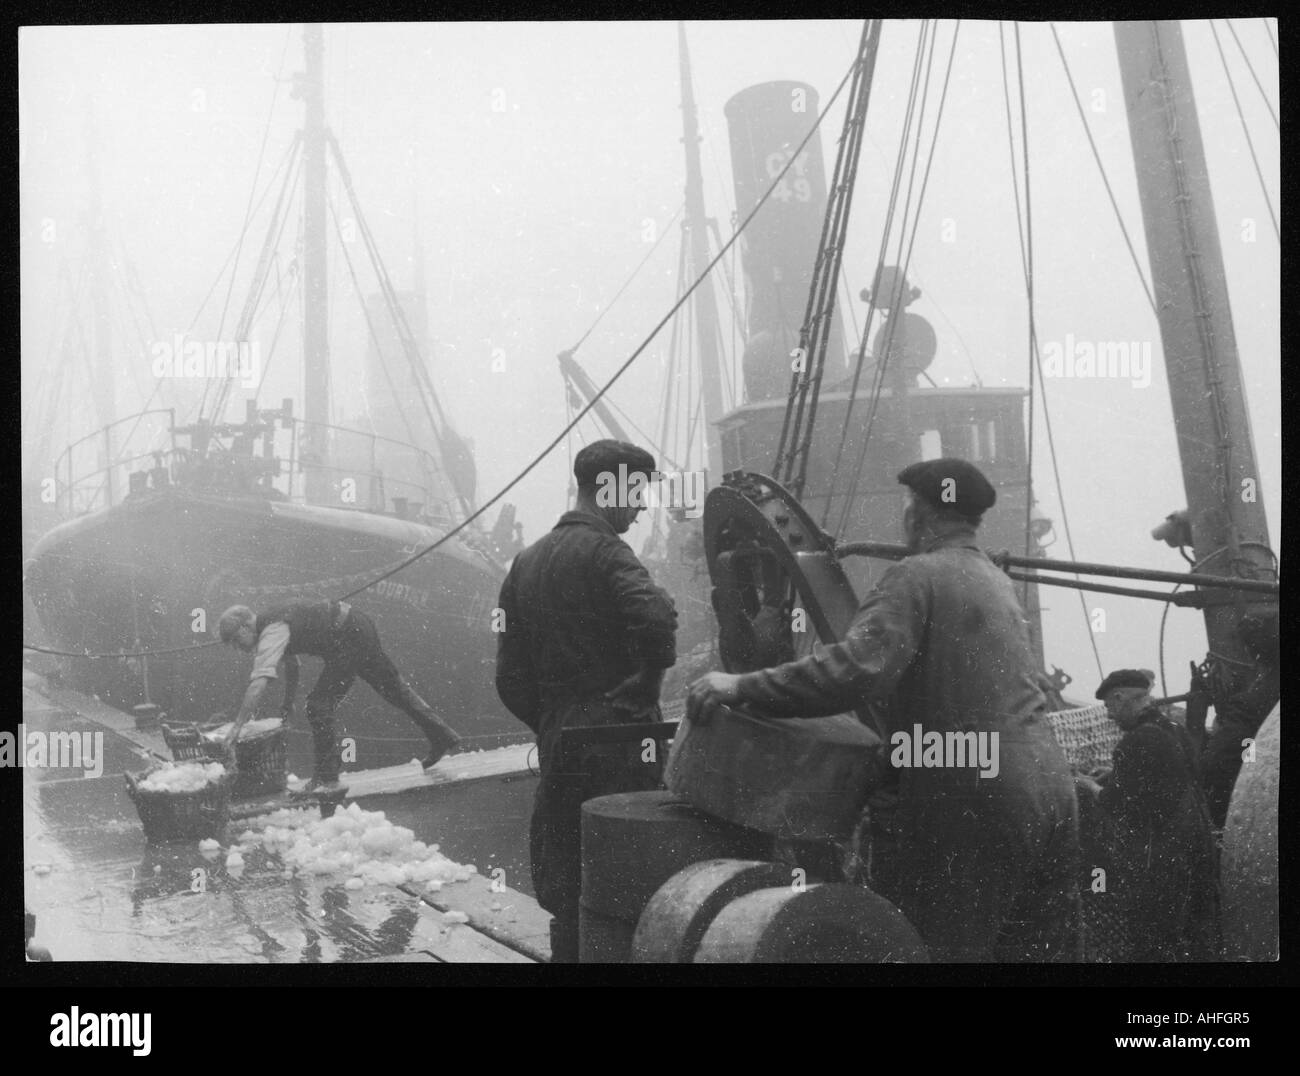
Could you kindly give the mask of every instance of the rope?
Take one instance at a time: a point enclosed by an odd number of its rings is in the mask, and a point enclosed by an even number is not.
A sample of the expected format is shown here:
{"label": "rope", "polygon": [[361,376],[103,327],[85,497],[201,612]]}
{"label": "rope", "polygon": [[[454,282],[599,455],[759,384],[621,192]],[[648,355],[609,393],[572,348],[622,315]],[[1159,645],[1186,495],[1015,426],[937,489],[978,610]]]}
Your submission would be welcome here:
{"label": "rope", "polygon": [[86,658],[113,658],[140,657],[196,651],[222,644],[218,641],[213,641],[176,648],[152,650],[103,652],[97,653],[64,651],[23,643],[22,648],[25,650],[59,656]]}
{"label": "rope", "polygon": [[[1034,311],[1034,295],[1031,186],[1027,125],[1027,110],[1024,90],[1023,67],[1019,22],[1013,24],[1015,35],[1018,90],[1021,116],[1022,152],[1024,176],[1025,210],[1025,269],[1028,321],[1028,338],[1027,345],[1029,372],[1028,426],[1026,472],[1025,546],[1024,551],[1027,557],[1032,552],[1033,466],[1035,438],[1034,433],[1035,399],[1034,395],[1037,345]],[[1029,603],[1030,585],[1027,581],[1024,585],[1022,603],[1026,608]]]}
{"label": "rope", "polygon": [[[959,19],[955,25],[948,58],[926,165],[917,199],[917,205],[905,256],[901,261],[901,271],[898,281],[900,287],[909,270],[919,227],[920,216],[931,172],[955,58],[955,50],[961,23]],[[878,409],[880,396],[878,391],[873,397],[872,406],[864,434],[852,488],[857,489],[865,462],[867,447]],[[884,360],[877,365],[880,375],[879,384],[883,384],[884,369],[891,354],[897,319],[890,317]],[[929,76],[935,44],[932,40],[926,75],[926,91],[922,97],[921,110],[923,115],[928,92]],[[904,205],[904,221],[911,201],[911,182],[909,178],[909,193]],[[846,521],[849,502],[846,498],[843,516]],[[919,158],[920,130],[918,125],[917,149]],[[902,236],[900,231],[899,253],[902,254]],[[914,174],[917,157],[913,159]]]}
{"label": "rope", "polygon": [[1226,26],[1232,35],[1244,62],[1256,85],[1274,123],[1280,133],[1280,121],[1242,44],[1230,19],[1224,19]]}
{"label": "rope", "polygon": [[1267,18],[1262,18],[1266,33],[1273,51],[1276,59],[1279,56],[1277,43],[1275,39]]}
{"label": "rope", "polygon": [[1152,291],[1143,272],[1141,263],[1121,214],[1081,103],[1055,24],[1049,23],[1060,59],[1082,124],[1094,159],[1096,163],[1131,259],[1153,312],[1157,311]]}
{"label": "rope", "polygon": [[1219,55],[1241,127],[1246,140],[1249,152],[1276,235],[1280,243],[1280,230],[1272,202],[1268,192],[1249,129],[1244,117],[1233,79],[1229,70],[1224,52],[1217,32],[1211,19],[1209,26]]}
{"label": "rope", "polygon": [[[1041,375],[1041,356],[1033,326],[1032,305],[1031,301],[1030,435],[1028,440],[1029,468],[1032,477],[1033,425],[1033,389],[1036,371],[1038,389],[1043,405],[1043,415],[1055,485],[1070,558],[1076,560],[1051,422],[1051,416],[1046,397],[1045,379]],[[1141,283],[1154,312],[1155,304],[1117,205],[1085,116],[1054,24],[1049,24],[1082,122],[1109,197]],[[1077,594],[1098,675],[1105,677],[1095,633],[1092,629],[1084,592],[1078,589]],[[1032,296],[1031,261],[1032,251],[1027,251],[1022,245],[1022,266],[1026,275],[1027,290]],[[1026,520],[1026,554],[1029,554],[1031,512],[1027,507]],[[1010,126],[1009,92],[1005,79],[1005,56],[1004,52],[1004,93],[1007,99],[1007,118]],[[1022,80],[1021,103],[1023,124],[1024,101]],[[1015,177],[1013,146],[1012,153],[1013,186]],[[1019,208],[1017,199],[1017,219],[1019,231]],[[1025,588],[1026,601],[1029,585],[1026,581]],[[1026,203],[1029,194],[1026,183]],[[1028,166],[1026,149],[1026,175]]]}
{"label": "rope", "polygon": [[[922,60],[929,24],[927,20],[922,22],[919,33],[903,127],[876,263],[878,280],[885,261],[895,216],[912,123],[916,113],[916,97],[920,83]],[[833,494],[849,432],[852,413],[855,405],[871,329],[879,297],[873,284],[846,406],[846,411],[822,520],[823,528],[829,518]],[[874,403],[883,384],[883,373],[889,357],[885,354],[877,357],[869,393]],[[847,524],[851,498],[846,496],[836,533],[841,536]],[[849,489],[858,488],[861,462]]]}
{"label": "rope", "polygon": [[[264,159],[285,60],[292,32],[287,30],[278,72],[273,81],[273,91],[258,157],[252,182],[244,221],[237,240],[232,271],[217,329],[217,339],[221,338],[232,295],[242,247],[253,217],[257,179],[260,173]],[[213,422],[218,421],[221,416],[218,406],[225,401],[219,396],[219,405],[214,405]],[[203,401],[200,405],[200,415],[206,402],[208,388],[205,386]]]}
{"label": "rope", "polygon": [[552,439],[540,453],[490,499],[437,541],[411,556],[393,568],[385,571],[369,583],[341,596],[338,600],[350,598],[398,572],[439,547],[463,530],[504,496],[538,466],[596,404],[641,355],[665,325],[669,323],[702,282],[736,242],[757,213],[767,202],[812,136],[816,132],[854,70],[855,63],[845,74],[836,90],[809,131],[752,209],[741,222],[737,229],[697,278],[655,326],[643,341],[587,403],[574,419]]}
{"label": "rope", "polygon": [[684,201],[661,231],[658,237],[645,256],[638,264],[609,302],[600,312],[592,323],[579,339],[568,351],[575,352],[586,340],[640,273],[641,269],[646,265],[664,239],[669,233],[673,225],[682,212],[685,206]]}

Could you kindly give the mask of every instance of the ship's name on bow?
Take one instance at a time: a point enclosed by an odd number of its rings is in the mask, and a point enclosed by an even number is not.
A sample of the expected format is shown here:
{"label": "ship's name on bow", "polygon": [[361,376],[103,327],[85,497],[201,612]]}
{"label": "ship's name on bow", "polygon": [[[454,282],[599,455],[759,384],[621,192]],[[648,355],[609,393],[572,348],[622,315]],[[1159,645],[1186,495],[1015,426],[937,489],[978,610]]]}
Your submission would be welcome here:
{"label": "ship's name on bow", "polygon": [[431,596],[428,591],[405,584],[385,580],[375,584],[375,591],[379,596],[404,603],[421,610],[428,610],[431,604]]}
{"label": "ship's name on bow", "polygon": [[[378,597],[400,602],[421,611],[431,611],[434,607],[434,596],[428,590],[388,580],[383,580],[373,586]],[[486,629],[489,623],[488,617],[493,603],[481,594],[476,594],[452,615],[457,619],[463,620],[468,626]]]}

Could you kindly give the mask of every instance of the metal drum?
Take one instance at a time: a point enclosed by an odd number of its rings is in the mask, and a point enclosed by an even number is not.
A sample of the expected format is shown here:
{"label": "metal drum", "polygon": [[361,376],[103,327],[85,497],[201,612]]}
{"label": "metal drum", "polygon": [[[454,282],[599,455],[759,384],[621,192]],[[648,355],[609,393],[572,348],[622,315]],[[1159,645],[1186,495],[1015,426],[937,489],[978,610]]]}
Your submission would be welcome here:
{"label": "metal drum", "polygon": [[724,908],[707,930],[694,957],[694,963],[866,963],[930,962],[927,948],[899,910],[883,898],[860,886],[831,884],[797,889],[791,886],[763,889],[736,899]]}

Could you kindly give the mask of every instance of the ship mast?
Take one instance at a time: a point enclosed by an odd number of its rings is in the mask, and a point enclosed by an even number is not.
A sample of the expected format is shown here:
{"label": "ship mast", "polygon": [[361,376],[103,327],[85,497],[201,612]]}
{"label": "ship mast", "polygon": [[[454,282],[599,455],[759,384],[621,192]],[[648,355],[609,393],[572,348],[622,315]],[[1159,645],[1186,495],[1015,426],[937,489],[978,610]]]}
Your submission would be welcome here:
{"label": "ship mast", "polygon": [[328,311],[326,244],[326,130],[323,91],[323,32],[320,24],[304,25],[305,70],[298,87],[305,105],[303,140],[304,210],[303,223],[304,364],[304,421],[301,452],[306,469],[306,500],[310,503],[327,503],[329,498],[329,472],[324,469],[329,457],[329,431],[325,426],[330,420],[329,348],[327,335]]}
{"label": "ship mast", "polygon": [[[1158,315],[1198,570],[1212,574],[1267,578],[1272,574],[1268,532],[1208,173],[1180,24],[1176,21],[1115,22],[1114,27]],[[1231,591],[1227,602],[1206,603],[1204,611],[1211,660],[1232,686],[1255,661],[1237,632],[1238,621],[1252,609],[1245,594]]]}
{"label": "ship mast", "polygon": [[694,317],[704,394],[704,427],[706,439],[708,467],[716,477],[722,466],[720,434],[716,424],[724,413],[716,305],[711,277],[703,275],[710,262],[699,145],[700,141],[684,22],[678,22],[679,61],[683,120],[683,140],[686,158],[685,216],[683,227],[689,247],[692,276],[701,281],[693,296]]}

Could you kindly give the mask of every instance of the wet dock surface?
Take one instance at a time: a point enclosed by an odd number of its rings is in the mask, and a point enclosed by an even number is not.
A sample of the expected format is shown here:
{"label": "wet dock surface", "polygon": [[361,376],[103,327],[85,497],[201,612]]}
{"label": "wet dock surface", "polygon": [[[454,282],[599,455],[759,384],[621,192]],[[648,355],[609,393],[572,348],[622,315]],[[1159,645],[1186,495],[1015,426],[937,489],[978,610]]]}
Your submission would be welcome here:
{"label": "wet dock surface", "polygon": [[265,962],[307,963],[391,959],[510,962],[545,959],[545,916],[528,894],[527,833],[534,781],[516,775],[365,797],[357,801],[365,811],[380,811],[455,862],[477,867],[477,875],[426,894],[421,885],[366,885],[348,890],[346,875],[288,871],[279,854],[246,841],[243,868],[226,868],[226,850],[258,822],[232,821],[220,851],[202,852],[197,841],[148,844],[121,774],[148,768],[148,750],[130,739],[25,686],[24,723],[27,732],[100,733],[102,774],[86,777],[80,769],[23,768],[25,903],[37,918],[36,941],[50,950],[56,961]]}

